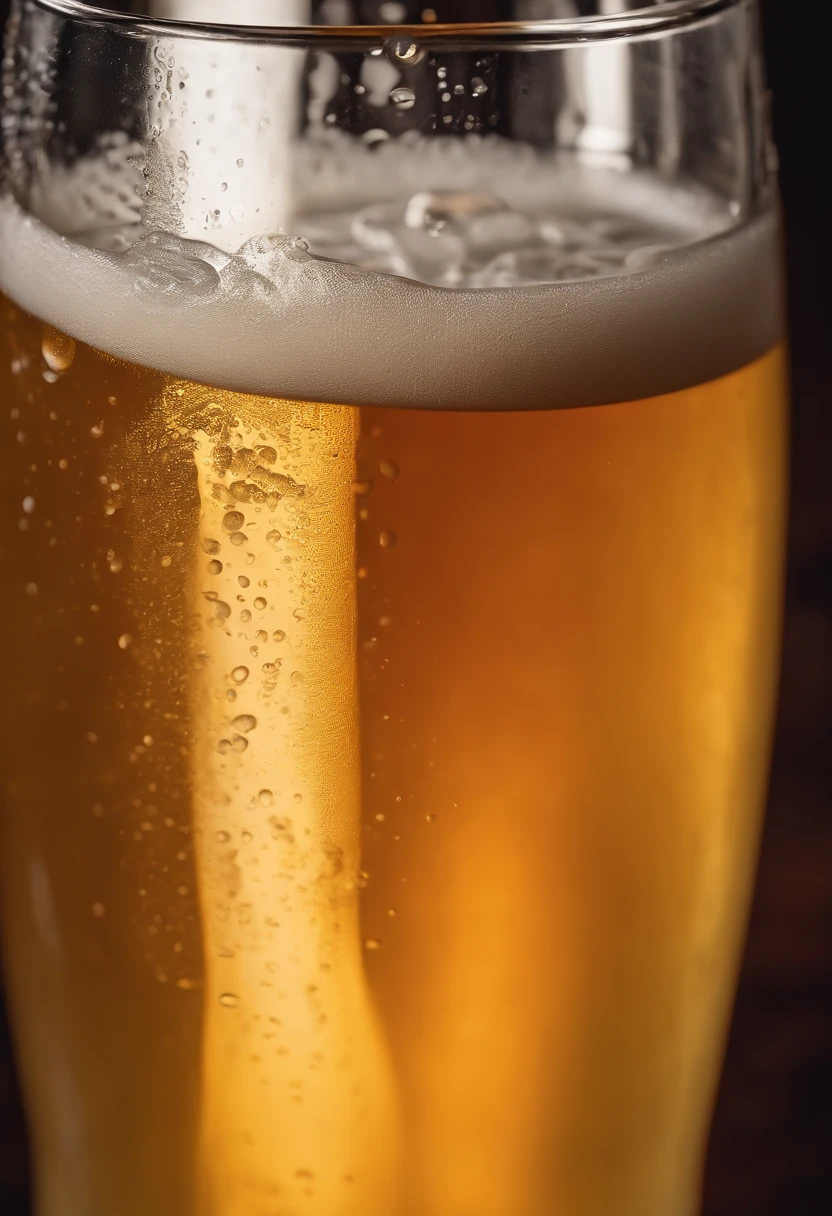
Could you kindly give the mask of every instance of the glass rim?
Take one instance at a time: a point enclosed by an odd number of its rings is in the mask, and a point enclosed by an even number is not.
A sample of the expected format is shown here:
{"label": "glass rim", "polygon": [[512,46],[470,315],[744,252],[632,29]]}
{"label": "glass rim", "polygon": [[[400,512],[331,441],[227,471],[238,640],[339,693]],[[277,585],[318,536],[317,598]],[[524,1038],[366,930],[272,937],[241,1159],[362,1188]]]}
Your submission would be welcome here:
{"label": "glass rim", "polygon": [[563,17],[536,21],[476,22],[445,24],[324,25],[261,26],[229,23],[208,23],[172,18],[157,18],[89,4],[84,0],[30,0],[36,7],[88,25],[120,28],[130,35],[153,34],[217,40],[299,45],[327,43],[385,45],[404,38],[427,49],[488,45],[496,48],[538,49],[653,36],[705,23],[731,9],[752,7],[758,0],[665,0],[623,13],[606,13],[580,18]]}

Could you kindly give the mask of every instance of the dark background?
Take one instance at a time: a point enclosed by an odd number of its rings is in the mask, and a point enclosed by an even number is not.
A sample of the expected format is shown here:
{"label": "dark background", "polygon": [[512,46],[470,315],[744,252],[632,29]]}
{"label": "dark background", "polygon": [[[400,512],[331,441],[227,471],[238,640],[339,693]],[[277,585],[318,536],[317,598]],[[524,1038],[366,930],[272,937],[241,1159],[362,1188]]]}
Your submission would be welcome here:
{"label": "dark background", "polygon": [[[821,172],[832,155],[832,101],[827,80],[832,72],[832,5],[825,0],[762,0],[786,206],[795,407],[790,574],[782,698],[770,806],[761,873],[725,1075],[713,1133],[706,1191],[705,1216],[830,1216],[832,1212],[832,810],[832,446],[832,357],[827,370],[823,349],[830,349],[830,242],[824,221],[832,225],[832,210],[821,190]],[[28,1215],[26,1145],[8,1042],[0,1014],[0,1216]],[[0,0],[0,19],[4,19],[8,0]]]}

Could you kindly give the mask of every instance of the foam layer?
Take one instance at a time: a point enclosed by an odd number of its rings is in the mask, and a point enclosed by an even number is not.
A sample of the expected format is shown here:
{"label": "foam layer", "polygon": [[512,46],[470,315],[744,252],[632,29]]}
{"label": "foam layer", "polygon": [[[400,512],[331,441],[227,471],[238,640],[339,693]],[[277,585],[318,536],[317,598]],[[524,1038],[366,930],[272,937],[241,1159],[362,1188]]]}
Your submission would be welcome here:
{"label": "foam layer", "polygon": [[470,409],[531,409],[571,407],[652,396],[714,379],[760,356],[782,336],[777,213],[771,210],[743,226],[686,246],[652,251],[645,268],[588,280],[505,287],[445,288],[311,255],[303,241],[283,236],[256,237],[231,256],[210,245],[162,233],[145,234],[124,252],[110,252],[61,236],[6,199],[0,205],[0,286],[29,312],[110,354],[176,375],[250,393],[342,403]]}

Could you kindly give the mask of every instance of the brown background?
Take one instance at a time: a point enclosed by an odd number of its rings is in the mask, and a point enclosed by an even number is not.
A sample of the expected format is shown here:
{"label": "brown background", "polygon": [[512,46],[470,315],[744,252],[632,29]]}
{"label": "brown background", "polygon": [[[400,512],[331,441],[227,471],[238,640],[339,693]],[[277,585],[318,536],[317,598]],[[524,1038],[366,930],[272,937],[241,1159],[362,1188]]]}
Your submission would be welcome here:
{"label": "brown background", "polygon": [[[832,1211],[832,814],[830,810],[832,715],[832,419],[824,350],[829,347],[830,242],[824,223],[832,224],[832,210],[820,187],[821,168],[832,154],[832,107],[828,81],[832,71],[832,6],[825,0],[763,0],[787,217],[795,401],[794,484],[788,612],[780,721],[762,869],[728,1060],[713,1134],[706,1193],[705,1216],[829,1216]],[[0,1216],[28,1216],[27,1150],[8,1043],[0,1017]],[[480,5],[471,5],[473,17],[485,16]],[[8,0],[0,0],[1,18]]]}

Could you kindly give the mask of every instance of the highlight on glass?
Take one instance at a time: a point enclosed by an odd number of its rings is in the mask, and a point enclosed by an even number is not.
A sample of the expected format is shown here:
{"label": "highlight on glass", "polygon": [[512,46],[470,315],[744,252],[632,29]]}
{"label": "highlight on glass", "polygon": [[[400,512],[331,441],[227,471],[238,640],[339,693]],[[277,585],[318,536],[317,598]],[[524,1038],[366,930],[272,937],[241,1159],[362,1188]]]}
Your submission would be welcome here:
{"label": "highlight on glass", "polygon": [[787,419],[778,206],[756,6],[752,0],[517,0],[421,4],[340,0],[143,0],[104,10],[73,0],[15,0],[4,47],[0,215],[3,622],[2,932],[9,1002],[32,1143],[39,1216],[694,1216],[747,918],[766,791],[780,645]]}

